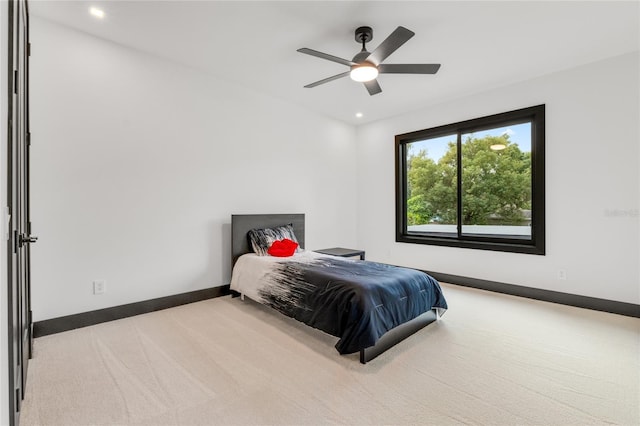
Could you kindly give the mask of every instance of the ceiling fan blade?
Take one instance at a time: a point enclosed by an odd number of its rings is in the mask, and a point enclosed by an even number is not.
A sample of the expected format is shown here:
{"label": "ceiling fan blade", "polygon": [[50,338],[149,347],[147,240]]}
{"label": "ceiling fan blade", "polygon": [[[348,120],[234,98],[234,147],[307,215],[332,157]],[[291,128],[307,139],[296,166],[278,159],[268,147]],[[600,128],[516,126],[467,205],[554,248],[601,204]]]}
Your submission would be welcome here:
{"label": "ceiling fan blade", "polygon": [[304,86],[306,88],[312,88],[325,83],[344,77],[348,76],[350,74],[350,70],[346,72],[342,73],[326,78]]}
{"label": "ceiling fan blade", "polygon": [[439,64],[380,64],[378,68],[379,73],[386,73],[409,74],[435,74],[439,69],[441,65]]}
{"label": "ceiling fan blade", "polygon": [[372,80],[367,82],[363,82],[370,95],[374,95],[379,93],[383,91],[382,90],[377,80]]}
{"label": "ceiling fan blade", "polygon": [[323,59],[324,59],[345,65],[349,66],[356,65],[354,62],[321,52],[312,49],[306,48],[301,48],[296,51],[303,53]]}
{"label": "ceiling fan blade", "polygon": [[408,40],[415,35],[415,33],[401,26],[399,26],[368,56],[366,60],[378,65],[394,52]]}

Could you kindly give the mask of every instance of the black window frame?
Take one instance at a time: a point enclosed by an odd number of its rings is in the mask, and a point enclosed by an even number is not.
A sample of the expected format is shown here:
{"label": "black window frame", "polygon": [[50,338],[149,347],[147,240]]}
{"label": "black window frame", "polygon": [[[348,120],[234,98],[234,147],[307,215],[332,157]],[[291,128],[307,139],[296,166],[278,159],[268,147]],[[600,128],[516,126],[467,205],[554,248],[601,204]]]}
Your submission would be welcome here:
{"label": "black window frame", "polygon": [[[545,255],[545,104],[535,106],[426,129],[402,134],[395,136],[396,218],[396,242],[422,244],[540,255]],[[531,122],[531,180],[532,186],[531,239],[516,236],[472,235],[462,233],[462,200],[461,135],[488,129]],[[457,134],[457,235],[432,232],[407,232],[407,169],[406,165],[407,155],[406,147],[409,143],[451,134]]]}

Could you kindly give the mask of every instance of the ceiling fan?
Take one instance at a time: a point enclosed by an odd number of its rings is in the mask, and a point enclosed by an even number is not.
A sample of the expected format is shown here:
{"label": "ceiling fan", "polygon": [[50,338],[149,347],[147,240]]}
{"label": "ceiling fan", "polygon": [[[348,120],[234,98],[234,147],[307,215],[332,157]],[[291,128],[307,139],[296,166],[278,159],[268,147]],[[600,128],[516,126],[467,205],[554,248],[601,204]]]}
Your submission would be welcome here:
{"label": "ceiling fan", "polygon": [[362,50],[354,56],[352,60],[348,60],[307,48],[301,48],[296,51],[349,66],[351,70],[314,82],[303,87],[311,88],[349,75],[354,81],[363,82],[370,95],[379,94],[382,90],[376,78],[379,73],[398,74],[435,74],[441,66],[440,64],[383,64],[382,62],[412,37],[416,34],[400,25],[372,52],[366,51],[366,43],[372,40],[373,36],[372,27],[364,26],[355,29],[355,41],[362,44]]}

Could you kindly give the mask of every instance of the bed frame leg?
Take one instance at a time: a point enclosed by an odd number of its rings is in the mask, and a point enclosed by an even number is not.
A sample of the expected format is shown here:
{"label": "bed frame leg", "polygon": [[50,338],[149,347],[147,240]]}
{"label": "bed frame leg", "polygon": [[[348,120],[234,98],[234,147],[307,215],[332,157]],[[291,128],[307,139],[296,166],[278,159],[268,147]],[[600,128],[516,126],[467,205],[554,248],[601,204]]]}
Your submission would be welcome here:
{"label": "bed frame leg", "polygon": [[245,300],[245,296],[242,292],[240,295],[240,299],[243,301]]}

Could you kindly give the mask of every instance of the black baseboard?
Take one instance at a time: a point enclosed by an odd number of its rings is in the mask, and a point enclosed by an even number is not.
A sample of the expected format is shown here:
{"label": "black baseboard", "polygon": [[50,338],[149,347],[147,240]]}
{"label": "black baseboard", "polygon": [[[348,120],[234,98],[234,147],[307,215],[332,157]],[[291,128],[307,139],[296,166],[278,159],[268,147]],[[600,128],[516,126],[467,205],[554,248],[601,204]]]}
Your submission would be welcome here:
{"label": "black baseboard", "polygon": [[629,303],[553,291],[491,281],[448,274],[429,271],[424,271],[439,281],[464,286],[521,297],[566,305],[633,317],[640,318],[640,305]]}
{"label": "black baseboard", "polygon": [[33,325],[33,335],[35,338],[61,332],[137,315],[169,308],[212,298],[223,296],[229,294],[229,285],[210,288],[128,304],[92,311],[61,317],[35,322]]}
{"label": "black baseboard", "polygon": [[[229,285],[222,286],[123,305],[56,318],[35,322],[33,326],[33,337],[39,337],[128,317],[235,293],[229,290]],[[633,317],[640,318],[640,305],[616,301],[528,287],[461,276],[430,271],[424,271],[439,281],[452,284],[464,286],[538,300]]]}

